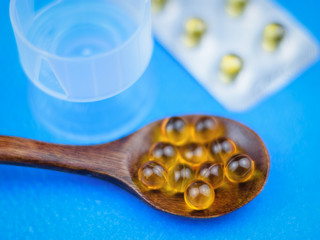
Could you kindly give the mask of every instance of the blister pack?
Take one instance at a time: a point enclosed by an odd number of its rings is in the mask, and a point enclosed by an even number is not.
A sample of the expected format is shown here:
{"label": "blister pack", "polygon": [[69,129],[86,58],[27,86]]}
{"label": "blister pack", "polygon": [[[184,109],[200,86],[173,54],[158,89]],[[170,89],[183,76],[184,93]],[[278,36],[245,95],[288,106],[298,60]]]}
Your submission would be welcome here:
{"label": "blister pack", "polygon": [[308,31],[295,20],[289,13],[272,1],[266,0],[153,0],[153,26],[155,37],[191,74],[206,89],[223,105],[228,109],[234,111],[244,111],[251,107],[264,98],[285,86],[307,67],[316,61],[319,55],[318,44]]}

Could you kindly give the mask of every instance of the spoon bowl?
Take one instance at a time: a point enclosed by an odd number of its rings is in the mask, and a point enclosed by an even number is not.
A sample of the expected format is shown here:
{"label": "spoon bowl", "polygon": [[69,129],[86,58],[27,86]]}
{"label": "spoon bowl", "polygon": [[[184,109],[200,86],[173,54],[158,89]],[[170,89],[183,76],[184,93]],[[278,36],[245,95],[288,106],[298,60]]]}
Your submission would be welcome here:
{"label": "spoon bowl", "polygon": [[[241,207],[249,202],[261,192],[266,182],[268,175],[270,162],[268,153],[262,141],[252,130],[237,122],[225,118],[215,117],[224,128],[224,136],[233,140],[242,152],[248,155],[254,160],[255,172],[252,178],[246,182],[237,184],[225,183],[215,191],[215,199],[214,204],[206,210],[196,211],[190,209],[184,202],[179,194],[167,194],[159,190],[147,191],[142,187],[138,180],[138,171],[141,165],[141,160],[148,152],[154,141],[162,121],[158,121],[150,124],[138,131],[124,138],[107,144],[88,146],[76,146],[52,144],[48,143],[12,137],[0,136],[0,163],[43,168],[92,176],[111,181],[130,191],[153,207],[162,211],[181,216],[196,218],[206,218],[217,217],[231,212]],[[199,116],[192,115],[183,117],[186,121],[191,122],[195,121]]]}

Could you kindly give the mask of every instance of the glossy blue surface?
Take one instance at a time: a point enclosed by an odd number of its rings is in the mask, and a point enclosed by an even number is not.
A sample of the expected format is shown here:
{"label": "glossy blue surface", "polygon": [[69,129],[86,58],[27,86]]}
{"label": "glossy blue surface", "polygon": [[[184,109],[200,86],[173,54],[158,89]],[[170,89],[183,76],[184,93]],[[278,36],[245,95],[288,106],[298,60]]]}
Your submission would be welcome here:
{"label": "glossy blue surface", "polygon": [[[223,116],[235,119],[249,126],[257,132],[265,142],[271,156],[271,171],[266,187],[260,195],[246,206],[230,214],[216,219],[202,220],[187,219],[163,213],[153,209],[125,191],[109,183],[91,178],[51,171],[9,166],[0,166],[0,239],[160,239],[319,239],[320,233],[320,173],[319,147],[320,123],[320,99],[319,88],[320,64],[318,63],[303,74],[290,86],[265,101],[250,111],[239,114],[228,112],[204,91],[160,46],[156,45],[152,64],[159,90],[153,109],[141,125],[145,125],[151,121],[170,115],[190,113],[205,113]],[[10,25],[8,13],[9,0],[1,0],[0,5],[0,24],[1,28],[0,49],[0,134],[18,136],[54,142],[66,142],[61,139],[53,136],[34,120],[28,107],[27,92],[28,82],[19,64],[15,41]],[[319,40],[320,36],[319,2],[314,0],[280,0],[281,4],[292,12]]]}

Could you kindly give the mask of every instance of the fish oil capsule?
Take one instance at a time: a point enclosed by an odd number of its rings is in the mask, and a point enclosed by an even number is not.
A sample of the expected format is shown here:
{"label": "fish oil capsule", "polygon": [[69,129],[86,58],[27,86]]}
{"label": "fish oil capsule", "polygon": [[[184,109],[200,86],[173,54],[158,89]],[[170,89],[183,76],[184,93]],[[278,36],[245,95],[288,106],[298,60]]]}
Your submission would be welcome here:
{"label": "fish oil capsule", "polygon": [[224,177],[224,168],[223,164],[219,163],[208,163],[210,162],[203,164],[198,171],[197,175],[200,179],[205,181],[209,183],[213,188],[217,188],[223,183]]}
{"label": "fish oil capsule", "polygon": [[150,150],[149,155],[150,160],[154,160],[162,163],[167,166],[170,165],[176,161],[178,155],[178,151],[176,147],[170,143],[158,142],[153,145]]}
{"label": "fish oil capsule", "polygon": [[169,179],[168,181],[171,188],[171,190],[172,190],[177,193],[181,193],[185,191],[186,186],[194,179],[195,175],[194,171],[191,167],[186,164],[179,164],[175,166],[174,166],[170,169],[169,170]]}
{"label": "fish oil capsule", "polygon": [[206,142],[211,140],[215,138],[218,132],[219,128],[219,124],[217,120],[215,118],[211,117],[202,117],[195,123],[194,127],[194,131],[193,132],[195,140],[199,142]]}
{"label": "fish oil capsule", "polygon": [[241,15],[244,11],[247,5],[249,0],[227,0],[226,9],[227,13],[231,16],[233,17],[237,17]]}
{"label": "fish oil capsule", "polygon": [[164,166],[161,164],[154,161],[150,161],[145,163],[140,167],[138,174],[140,182],[146,187],[151,190],[157,190],[162,188],[166,184],[167,172]]}
{"label": "fish oil capsule", "polygon": [[195,165],[200,164],[206,161],[207,159],[207,152],[205,146],[201,144],[195,143],[190,143],[185,145],[180,148],[180,153],[182,158],[189,163]]}
{"label": "fish oil capsule", "polygon": [[195,210],[202,210],[206,209],[210,207],[214,201],[215,197],[215,193],[213,188],[207,183],[201,180],[197,180],[193,182],[187,187],[187,188],[184,194],[184,198],[187,205],[191,208]]}
{"label": "fish oil capsule", "polygon": [[271,52],[276,50],[285,36],[285,31],[286,33],[284,26],[278,23],[273,23],[269,24],[264,28],[262,45],[265,50]]}
{"label": "fish oil capsule", "polygon": [[152,0],[151,3],[151,10],[153,13],[157,13],[163,10],[165,6],[166,5],[168,0]]}
{"label": "fish oil capsule", "polygon": [[176,145],[181,145],[185,143],[188,139],[190,134],[189,127],[186,122],[182,118],[178,117],[174,117],[167,119],[163,122],[162,127],[163,136],[164,134],[170,142]]}
{"label": "fish oil capsule", "polygon": [[208,147],[209,147],[209,153],[213,160],[220,160],[225,161],[236,152],[236,147],[235,143],[231,140],[227,138],[223,137],[211,142]]}
{"label": "fish oil capsule", "polygon": [[227,0],[226,8],[227,12],[230,16],[235,17],[242,15],[248,3],[248,0]]}
{"label": "fish oil capsule", "polygon": [[220,64],[220,78],[223,82],[228,83],[232,82],[238,75],[242,69],[243,67],[243,60],[238,56],[234,54],[229,54],[222,57]]}
{"label": "fish oil capsule", "polygon": [[184,42],[186,46],[190,47],[194,47],[199,44],[203,36],[206,32],[207,30],[207,26],[205,22],[202,19],[195,17],[188,19],[185,24],[185,31]]}
{"label": "fish oil capsule", "polygon": [[227,163],[225,171],[226,176],[231,182],[238,183],[244,182],[250,179],[253,174],[254,170],[254,163],[252,159],[247,155],[243,154],[237,154],[232,157]]}

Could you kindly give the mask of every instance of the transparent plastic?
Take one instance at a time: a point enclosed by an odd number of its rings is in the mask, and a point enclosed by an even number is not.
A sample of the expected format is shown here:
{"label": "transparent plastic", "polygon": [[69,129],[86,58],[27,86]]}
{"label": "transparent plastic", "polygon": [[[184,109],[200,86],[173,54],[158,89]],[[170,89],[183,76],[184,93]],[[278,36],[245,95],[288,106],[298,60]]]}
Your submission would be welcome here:
{"label": "transparent plastic", "polygon": [[39,89],[30,82],[29,91],[29,106],[35,121],[50,134],[50,138],[45,139],[48,141],[61,143],[82,145],[103,143],[115,140],[130,134],[144,126],[154,119],[150,119],[149,114],[156,99],[159,80],[155,74],[155,64],[151,63],[140,79],[128,89],[115,96],[104,100],[92,102],[72,102],[53,97]]}
{"label": "transparent plastic", "polygon": [[69,101],[80,102],[87,102],[100,100],[112,97],[127,89],[139,79],[148,65],[152,54],[153,44],[151,30],[150,0],[11,0],[10,7],[10,16],[17,43],[22,66],[29,79],[38,87],[45,92],[57,98]]}
{"label": "transparent plastic", "polygon": [[[319,43],[292,15],[272,0],[172,0],[166,2],[161,11],[154,14],[153,19],[153,30],[157,39],[198,82],[218,101],[229,110],[239,112],[248,110],[265,98],[278,91],[293,81],[303,71],[319,59]],[[266,26],[272,27],[266,34]]]}

